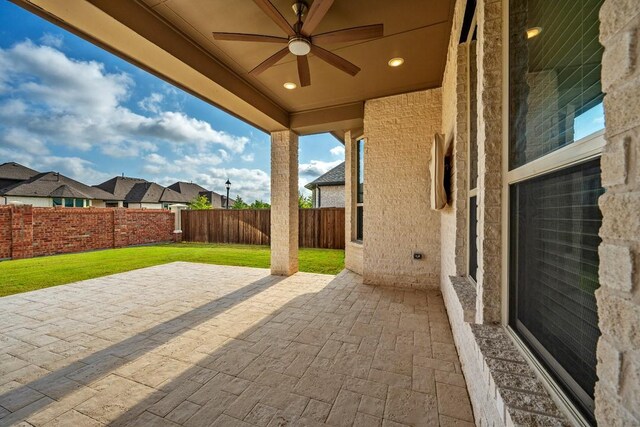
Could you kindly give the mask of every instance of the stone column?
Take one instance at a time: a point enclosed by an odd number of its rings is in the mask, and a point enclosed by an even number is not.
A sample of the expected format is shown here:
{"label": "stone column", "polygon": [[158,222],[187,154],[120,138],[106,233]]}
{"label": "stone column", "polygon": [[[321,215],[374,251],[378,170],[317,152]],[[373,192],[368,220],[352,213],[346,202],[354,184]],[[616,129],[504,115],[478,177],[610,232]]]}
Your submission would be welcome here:
{"label": "stone column", "polygon": [[477,46],[478,84],[478,132],[477,136],[478,150],[478,256],[476,316],[476,323],[498,323],[501,319],[501,268],[502,264],[501,243],[502,140],[502,4],[502,0],[479,0],[477,4],[478,38]]}
{"label": "stone column", "polygon": [[288,276],[298,272],[298,242],[299,222],[298,191],[298,136],[290,130],[286,130],[271,133],[271,140],[271,274]]}
{"label": "stone column", "polygon": [[604,106],[606,121],[606,144],[601,161],[602,178],[605,194],[598,200],[604,219],[599,233],[603,240],[599,248],[599,275],[600,287],[596,292],[600,328],[602,333],[597,348],[597,374],[599,379],[595,391],[595,416],[599,425],[640,425],[640,208],[640,9],[636,0],[606,0],[600,11],[600,40],[605,48],[602,63],[602,85],[605,93]]}

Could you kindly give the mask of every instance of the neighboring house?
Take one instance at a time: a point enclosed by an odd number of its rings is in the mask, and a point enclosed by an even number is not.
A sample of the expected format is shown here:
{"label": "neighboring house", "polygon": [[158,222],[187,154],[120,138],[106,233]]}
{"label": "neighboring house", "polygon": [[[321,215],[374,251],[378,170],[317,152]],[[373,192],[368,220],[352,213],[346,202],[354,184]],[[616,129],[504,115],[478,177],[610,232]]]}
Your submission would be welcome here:
{"label": "neighboring house", "polygon": [[345,207],[345,161],[338,165],[326,173],[304,186],[312,192],[312,206],[315,208],[338,207]]}
{"label": "neighboring house", "polygon": [[193,201],[197,197],[204,195],[211,204],[214,209],[226,207],[226,197],[219,194],[213,191],[207,190],[198,184],[183,182],[177,182],[167,187],[167,188],[172,190],[185,196],[189,201]]}
{"label": "neighboring house", "polygon": [[[25,180],[19,180],[15,183],[4,188],[0,189],[0,200],[2,204],[19,203],[28,204],[39,207],[86,207],[91,206],[104,207],[106,201],[110,200],[111,195],[103,190],[83,184],[56,172],[35,173],[37,174]],[[22,172],[27,173],[28,168],[17,165]],[[5,165],[0,166],[3,170],[8,169]]]}
{"label": "neighboring house", "polygon": [[10,162],[6,163],[0,164],[0,189],[3,189],[27,180],[40,173],[39,172],[14,162]]}
{"label": "neighboring house", "polygon": [[188,196],[182,194],[172,189],[163,187],[156,183],[147,181],[140,178],[134,178],[122,176],[117,176],[94,187],[105,191],[112,195],[112,201],[106,204],[106,207],[122,207],[135,208],[158,209],[167,209],[171,204],[184,203],[191,201]]}

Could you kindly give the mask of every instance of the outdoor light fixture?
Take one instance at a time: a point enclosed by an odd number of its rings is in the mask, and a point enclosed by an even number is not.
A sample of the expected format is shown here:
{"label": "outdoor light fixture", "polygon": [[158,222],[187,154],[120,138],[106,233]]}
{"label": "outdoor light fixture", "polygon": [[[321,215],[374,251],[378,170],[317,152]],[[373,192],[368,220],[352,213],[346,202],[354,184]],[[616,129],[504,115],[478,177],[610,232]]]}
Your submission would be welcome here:
{"label": "outdoor light fixture", "polygon": [[226,209],[229,209],[229,195],[231,184],[231,183],[228,179],[225,184],[227,194],[226,199]]}
{"label": "outdoor light fixture", "polygon": [[401,66],[404,62],[404,59],[399,57],[395,58],[392,58],[392,59],[388,61],[388,65],[392,67],[397,67]]}
{"label": "outdoor light fixture", "polygon": [[287,82],[283,85],[286,89],[291,90],[292,90],[296,88],[297,86],[295,83],[291,82]]}
{"label": "outdoor light fixture", "polygon": [[527,35],[527,39],[531,39],[539,35],[542,31],[542,27],[533,27],[528,29],[527,29],[526,33]]}

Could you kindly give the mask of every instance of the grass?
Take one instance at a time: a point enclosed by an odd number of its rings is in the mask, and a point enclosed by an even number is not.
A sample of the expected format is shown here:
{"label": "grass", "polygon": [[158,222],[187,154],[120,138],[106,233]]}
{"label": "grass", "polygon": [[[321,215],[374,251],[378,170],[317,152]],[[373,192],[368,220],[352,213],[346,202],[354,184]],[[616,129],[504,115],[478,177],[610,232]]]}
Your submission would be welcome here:
{"label": "grass", "polygon": [[[270,247],[260,246],[218,244],[178,243],[161,245],[135,247],[16,260],[0,262],[0,297],[112,274],[177,261],[181,261],[224,265],[270,268]],[[326,274],[336,274],[344,268],[344,250],[300,248],[299,253],[299,271]]]}

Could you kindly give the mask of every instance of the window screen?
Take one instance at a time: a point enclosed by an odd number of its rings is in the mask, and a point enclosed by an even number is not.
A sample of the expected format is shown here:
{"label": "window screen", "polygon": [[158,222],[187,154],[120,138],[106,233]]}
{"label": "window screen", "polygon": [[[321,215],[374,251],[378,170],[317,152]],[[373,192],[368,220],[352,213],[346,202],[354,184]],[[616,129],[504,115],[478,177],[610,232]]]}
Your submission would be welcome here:
{"label": "window screen", "polygon": [[510,138],[511,142],[509,164],[511,170],[604,128],[603,96],[600,79],[603,48],[598,39],[599,24],[598,15],[602,0],[576,0],[568,1],[546,0],[510,0],[510,48],[509,99],[511,122],[516,125],[511,127]]}
{"label": "window screen", "polygon": [[469,275],[475,280],[477,280],[477,269],[478,265],[477,254],[477,196],[470,197],[469,218]]}
{"label": "window screen", "polygon": [[596,344],[600,334],[594,292],[598,287],[598,246],[601,240],[598,235],[602,217],[596,200],[602,194],[599,159],[513,185],[510,189],[511,195],[511,323],[560,381],[588,412],[592,411],[594,386],[596,381]]}

